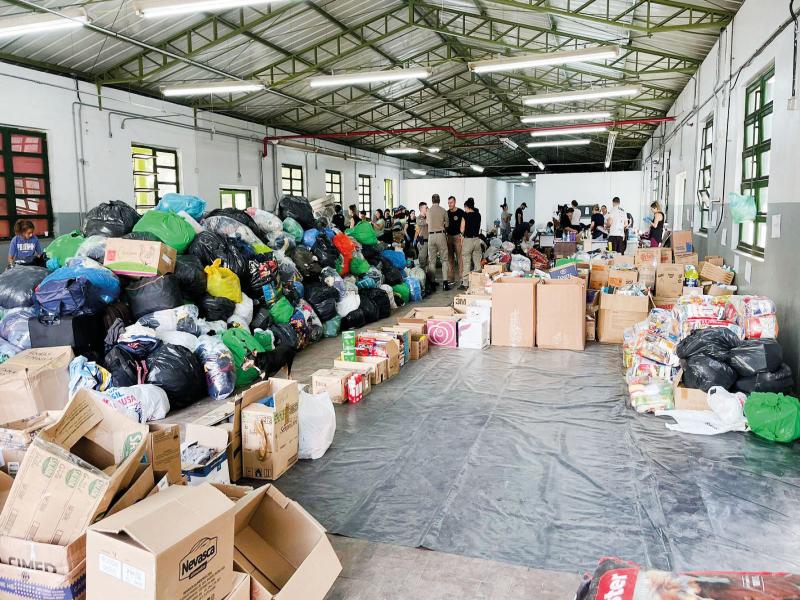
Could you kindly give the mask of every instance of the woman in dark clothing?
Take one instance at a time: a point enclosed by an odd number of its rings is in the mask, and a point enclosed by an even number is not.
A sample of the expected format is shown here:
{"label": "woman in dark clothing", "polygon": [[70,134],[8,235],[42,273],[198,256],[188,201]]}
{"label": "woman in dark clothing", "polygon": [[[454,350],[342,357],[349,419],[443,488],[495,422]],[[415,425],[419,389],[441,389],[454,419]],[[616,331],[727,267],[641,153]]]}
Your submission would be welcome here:
{"label": "woman in dark clothing", "polygon": [[356,224],[360,222],[359,212],[355,204],[351,204],[348,208],[349,215],[350,227],[355,227]]}
{"label": "woman in dark clothing", "polygon": [[605,236],[604,227],[605,220],[600,210],[600,205],[594,205],[591,217],[591,226],[590,224],[592,239],[598,239]]}
{"label": "woman in dark clothing", "polygon": [[416,233],[416,215],[414,210],[411,210],[408,214],[404,230],[404,249],[407,257],[408,256],[414,257],[413,241]]}
{"label": "woman in dark clothing", "polygon": [[340,230],[340,231],[344,231],[346,227],[345,224],[345,220],[341,205],[337,204],[334,207],[334,214],[331,219],[333,226]]}
{"label": "woman in dark clothing", "polygon": [[650,227],[649,233],[650,245],[652,247],[660,247],[663,241],[663,234],[665,218],[664,214],[661,210],[660,205],[657,201],[652,203],[650,207],[653,217],[653,221]]}

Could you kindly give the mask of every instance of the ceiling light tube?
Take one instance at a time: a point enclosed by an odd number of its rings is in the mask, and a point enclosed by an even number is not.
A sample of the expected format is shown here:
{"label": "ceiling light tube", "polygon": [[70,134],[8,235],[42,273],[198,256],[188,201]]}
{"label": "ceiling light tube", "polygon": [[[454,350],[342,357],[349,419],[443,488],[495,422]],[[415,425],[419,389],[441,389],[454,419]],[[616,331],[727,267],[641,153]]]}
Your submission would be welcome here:
{"label": "ceiling light tube", "polygon": [[85,11],[80,8],[66,8],[58,11],[58,14],[48,12],[38,13],[33,12],[0,17],[0,38],[15,37],[21,35],[43,33],[56,30],[73,29],[81,27],[90,21]]}
{"label": "ceiling light tube", "polygon": [[502,138],[499,138],[501,143],[507,147],[512,150],[516,150],[519,148],[518,144],[509,138],[505,137],[500,137]]}
{"label": "ceiling light tube", "polygon": [[485,167],[475,164],[469,165],[472,170],[478,173],[483,173],[485,169],[483,168]]}
{"label": "ceiling light tube", "polygon": [[545,170],[545,164],[533,157],[532,157],[528,159],[528,162],[532,165],[538,167],[541,171]]}
{"label": "ceiling light tube", "polygon": [[520,175],[522,177],[526,177],[526,178],[530,176],[530,173],[528,172],[521,172]]}
{"label": "ceiling light tube", "polygon": [[429,147],[428,150],[429,153],[435,154],[440,152],[441,150],[441,148],[437,147]]}
{"label": "ceiling light tube", "polygon": [[384,150],[387,155],[405,155],[416,154],[420,152],[417,148],[403,147],[397,147],[393,148],[388,148]]}
{"label": "ceiling light tube", "polygon": [[614,98],[632,96],[640,94],[642,89],[638,86],[619,86],[613,87],[582,90],[536,95],[523,98],[523,105],[530,106],[555,103],[566,103],[587,100],[594,100],[606,98]]}
{"label": "ceiling light tube", "polygon": [[617,46],[600,46],[559,52],[532,54],[508,58],[473,62],[468,63],[471,71],[479,74],[533,68],[538,67],[583,62],[599,61],[609,59],[615,59],[621,57],[621,49]]}
{"label": "ceiling light tube", "polygon": [[366,72],[355,72],[336,75],[313,77],[308,80],[311,88],[346,86],[377,82],[389,82],[413,79],[425,79],[431,76],[431,70],[418,68],[419,69],[401,69]]}
{"label": "ceiling light tube", "polygon": [[239,93],[258,91],[265,89],[265,85],[258,81],[223,80],[221,81],[199,81],[190,83],[171,86],[163,86],[161,89],[162,94],[166,97],[197,96],[216,94]]}
{"label": "ceiling light tube", "polygon": [[606,132],[609,128],[605,126],[589,126],[585,127],[576,127],[568,129],[558,129],[538,131],[533,131],[530,135],[535,138],[540,137],[547,137],[563,135],[570,135],[585,134]]}
{"label": "ceiling light tube", "polygon": [[534,124],[586,120],[603,120],[612,118],[612,112],[576,112],[574,113],[544,114],[540,115],[535,115],[522,117],[521,122],[524,124]]}
{"label": "ceiling light tube", "polygon": [[560,146],[576,146],[587,145],[591,143],[591,140],[585,139],[580,139],[576,140],[560,140],[528,143],[526,147],[531,148],[557,147]]}
{"label": "ceiling light tube", "polygon": [[411,170],[410,168],[410,173],[419,176],[423,176],[427,175],[427,171],[422,169],[416,169],[412,168]]}
{"label": "ceiling light tube", "polygon": [[144,18],[156,18],[205,12],[218,12],[240,7],[262,5],[276,1],[274,0],[139,0],[134,3],[134,9],[137,15]]}
{"label": "ceiling light tube", "polygon": [[520,182],[516,185],[519,185],[523,187],[530,187],[530,184],[526,182]]}

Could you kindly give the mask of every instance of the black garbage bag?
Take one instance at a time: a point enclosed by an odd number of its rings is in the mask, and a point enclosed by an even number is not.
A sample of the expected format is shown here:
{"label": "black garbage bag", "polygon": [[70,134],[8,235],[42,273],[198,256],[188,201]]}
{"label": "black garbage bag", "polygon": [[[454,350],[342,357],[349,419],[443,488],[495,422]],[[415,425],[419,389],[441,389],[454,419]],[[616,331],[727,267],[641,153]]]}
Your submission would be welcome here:
{"label": "black garbage bag", "polygon": [[379,319],[379,309],[369,296],[362,293],[363,290],[359,292],[360,298],[360,303],[359,307],[363,314],[366,323],[368,324],[373,323]]}
{"label": "black garbage bag", "polygon": [[197,300],[201,298],[206,294],[207,278],[204,267],[198,258],[192,255],[179,255],[177,257],[174,274],[178,282],[182,294],[184,298],[192,300]]}
{"label": "black garbage bag", "polygon": [[268,308],[264,306],[261,306],[254,311],[254,315],[250,325],[252,330],[260,329],[264,330],[268,329],[274,323]]}
{"label": "black garbage bag", "polygon": [[300,273],[305,280],[315,280],[319,279],[322,267],[310,250],[303,246],[298,246],[291,257]]}
{"label": "black garbage bag", "polygon": [[304,230],[315,228],[316,224],[312,208],[309,202],[306,198],[295,196],[285,196],[278,202],[278,215],[281,220],[291,217],[299,223]]}
{"label": "black garbage bag", "polygon": [[341,325],[341,330],[343,331],[351,329],[356,329],[364,327],[367,323],[366,318],[360,306],[359,308],[352,311],[342,318]]}
{"label": "black garbage bag", "polygon": [[227,298],[221,297],[217,297],[206,294],[200,301],[199,305],[200,314],[209,321],[215,321],[219,320],[226,321],[230,318],[234,311],[236,306],[234,302]]}
{"label": "black garbage bag", "polygon": [[121,237],[130,233],[140,217],[137,211],[132,207],[124,202],[117,200],[113,200],[96,206],[87,213],[83,231],[84,238],[93,235],[103,235],[109,237]]}
{"label": "black garbage bag", "polygon": [[219,257],[223,266],[233,271],[241,279],[246,279],[248,275],[248,268],[247,263],[236,244],[220,235],[208,230],[204,230],[197,235],[189,247],[187,253],[197,257],[204,266],[209,266]]}
{"label": "black garbage bag", "polygon": [[315,256],[319,264],[322,268],[327,267],[335,268],[336,261],[340,254],[338,250],[333,245],[326,235],[320,234],[311,249],[312,254]]}
{"label": "black garbage bag", "polygon": [[775,339],[764,339],[762,340],[746,340],[730,351],[728,355],[728,362],[741,377],[750,377],[760,373],[770,373],[779,370],[783,363],[782,346]]}
{"label": "black garbage bag", "polygon": [[683,383],[686,387],[698,389],[707,392],[711,387],[720,386],[730,391],[736,383],[738,377],[736,373],[729,365],[714,358],[703,354],[699,354],[680,362],[683,368]]}
{"label": "black garbage bag", "polygon": [[296,329],[291,324],[287,323],[279,324],[277,323],[270,326],[269,330],[273,333],[275,348],[289,348],[296,351],[299,342]]}
{"label": "black garbage bag", "polygon": [[378,310],[378,319],[384,319],[391,316],[391,305],[388,296],[384,290],[380,288],[365,288],[358,291],[361,298],[361,304],[362,308],[365,297],[368,299],[374,304]]}
{"label": "black garbage bag", "polygon": [[207,389],[203,367],[192,351],[183,346],[168,343],[164,343],[147,357],[147,372],[146,383],[160,386],[166,393],[170,402],[171,410],[184,408],[207,395]]}
{"label": "black garbage bag", "polygon": [[775,372],[761,372],[749,377],[740,378],[736,383],[736,389],[747,394],[754,392],[793,393],[795,383],[791,369],[787,364],[782,364]]}
{"label": "black garbage bag", "polygon": [[152,233],[143,231],[133,231],[126,234],[121,238],[126,239],[144,241],[155,241],[160,242],[160,239]]}
{"label": "black garbage bag", "polygon": [[404,279],[403,272],[393,266],[389,263],[384,263],[382,269],[383,274],[384,278],[384,283],[390,286],[398,285],[403,283]]}
{"label": "black garbage bag", "polygon": [[307,282],[305,285],[305,298],[319,317],[321,321],[328,321],[336,316],[336,304],[339,299],[339,294],[335,289],[320,282]]}
{"label": "black garbage bag", "polygon": [[222,208],[213,210],[204,216],[204,218],[208,218],[216,216],[227,216],[245,225],[258,237],[263,240],[267,239],[251,216],[242,210],[230,207],[232,208]]}
{"label": "black garbage bag", "polygon": [[298,304],[298,302],[303,298],[304,287],[301,282],[291,281],[283,285],[283,295],[293,306]]}
{"label": "black garbage bag", "polygon": [[111,385],[114,387],[127,387],[135,385],[139,383],[138,379],[139,369],[136,358],[131,354],[119,346],[115,346],[105,355],[104,362],[104,366],[111,374]]}
{"label": "black garbage bag", "polygon": [[362,246],[361,250],[364,257],[371,266],[378,266],[382,264],[381,252],[378,248],[378,245],[371,246]]}
{"label": "black garbage bag", "polygon": [[277,271],[278,265],[271,254],[258,254],[248,261],[248,279],[243,282],[251,293],[249,295],[256,297],[261,297],[263,286],[276,283],[277,277]]}
{"label": "black garbage bag", "polygon": [[43,267],[24,265],[19,265],[6,269],[0,276],[0,308],[7,309],[32,306],[34,302],[34,290],[48,274],[48,270]]}
{"label": "black garbage bag", "polygon": [[177,277],[173,274],[159,276],[143,278],[131,281],[125,289],[133,318],[137,320],[145,315],[156,311],[174,308],[184,303]]}
{"label": "black garbage bag", "polygon": [[741,340],[731,331],[726,328],[710,328],[704,330],[696,331],[680,342],[676,348],[676,354],[681,359],[687,359],[700,355],[709,356],[720,362],[727,362],[727,356],[731,349],[739,345]]}

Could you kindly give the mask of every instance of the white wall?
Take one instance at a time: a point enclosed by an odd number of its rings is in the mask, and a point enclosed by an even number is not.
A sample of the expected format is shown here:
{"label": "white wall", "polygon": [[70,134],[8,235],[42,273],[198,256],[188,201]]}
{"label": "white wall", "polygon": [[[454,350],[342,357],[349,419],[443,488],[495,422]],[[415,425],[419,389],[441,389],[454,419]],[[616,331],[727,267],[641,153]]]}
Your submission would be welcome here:
{"label": "white wall", "polygon": [[610,209],[612,197],[620,196],[622,207],[632,214],[635,222],[639,228],[643,214],[641,210],[641,187],[642,175],[640,171],[612,171],[608,172],[573,173],[565,174],[536,174],[536,200],[535,217],[537,228],[543,228],[552,218],[558,204],[567,204],[575,200],[581,205],[594,204],[607,205]]}

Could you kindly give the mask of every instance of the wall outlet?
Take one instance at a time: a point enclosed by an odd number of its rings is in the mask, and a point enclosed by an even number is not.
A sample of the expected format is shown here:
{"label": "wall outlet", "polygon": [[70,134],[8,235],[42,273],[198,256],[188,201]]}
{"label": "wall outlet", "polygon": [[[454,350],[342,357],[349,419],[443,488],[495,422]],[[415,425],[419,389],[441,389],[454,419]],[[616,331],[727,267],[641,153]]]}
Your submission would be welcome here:
{"label": "wall outlet", "polygon": [[791,111],[795,111],[800,110],[800,99],[796,96],[788,99],[788,110]]}

